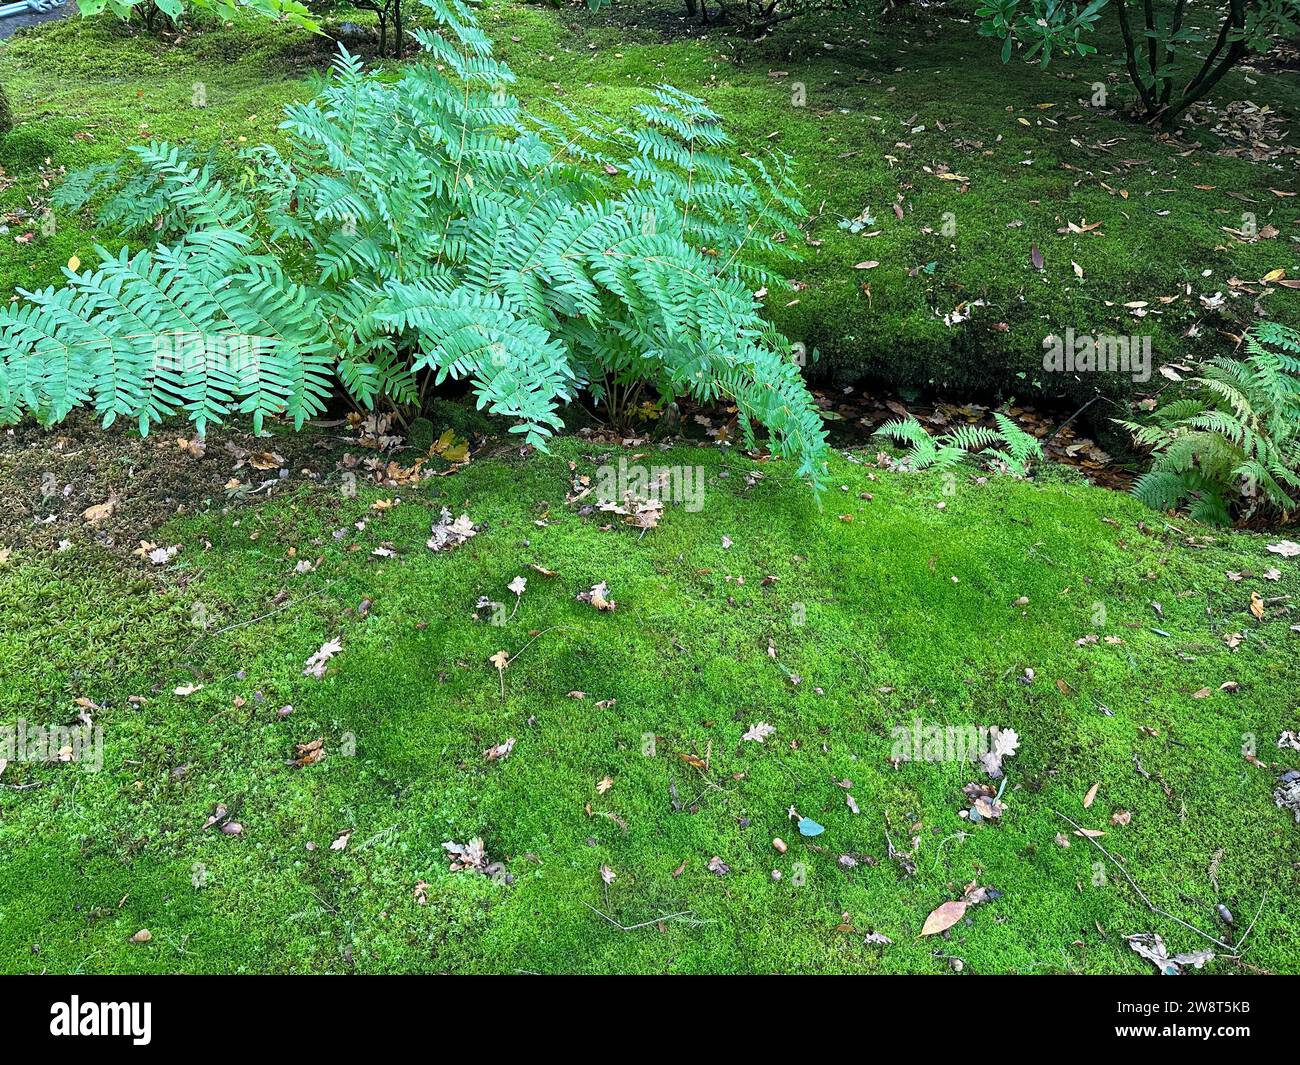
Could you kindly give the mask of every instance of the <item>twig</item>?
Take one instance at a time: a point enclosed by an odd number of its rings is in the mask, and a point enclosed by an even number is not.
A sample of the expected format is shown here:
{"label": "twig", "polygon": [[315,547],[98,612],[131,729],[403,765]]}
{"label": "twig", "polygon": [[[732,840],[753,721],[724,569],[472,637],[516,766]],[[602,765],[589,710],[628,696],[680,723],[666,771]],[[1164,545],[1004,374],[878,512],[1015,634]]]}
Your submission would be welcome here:
{"label": "twig", "polygon": [[285,604],[265,614],[243,621],[231,624],[210,633],[205,632],[199,636],[186,647],[182,653],[186,654],[203,640],[217,636],[229,631],[257,623],[300,604],[321,594],[328,589],[333,582],[331,581],[326,586],[298,599]]}
{"label": "twig", "polygon": [[942,847],[947,843],[955,839],[959,841],[963,842],[973,834],[962,831],[956,833],[948,836],[941,840],[936,851],[936,857],[932,868],[936,870],[942,855]]}
{"label": "twig", "polygon": [[597,908],[587,903],[583,904],[614,927],[624,932],[629,932],[654,925],[666,920],[681,919],[694,916],[693,909],[665,915],[630,926],[625,926]]}
{"label": "twig", "polygon": [[1248,926],[1246,930],[1238,940],[1233,949],[1239,951],[1242,945],[1254,927],[1262,911],[1265,900],[1267,896],[1267,888],[1261,895],[1260,904],[1254,917]]}
{"label": "twig", "polygon": [[564,631],[569,631],[572,627],[555,625],[540,631],[533,637],[517,652],[509,658],[508,664],[512,664],[529,646],[543,635],[547,633],[558,629]]}
{"label": "twig", "polygon": [[1079,824],[1060,812],[1053,810],[1053,812],[1070,824],[1118,868],[1143,902],[1152,912],[1171,920],[1226,950],[1235,950],[1233,946],[1220,940],[1172,914],[1156,906],[1142,891],[1123,865],[1082,828]]}
{"label": "twig", "polygon": [[1068,426],[1079,417],[1094,403],[1099,399],[1104,398],[1099,394],[1093,396],[1088,400],[1073,414],[1058,426],[1047,438],[1043,443],[1044,449]]}

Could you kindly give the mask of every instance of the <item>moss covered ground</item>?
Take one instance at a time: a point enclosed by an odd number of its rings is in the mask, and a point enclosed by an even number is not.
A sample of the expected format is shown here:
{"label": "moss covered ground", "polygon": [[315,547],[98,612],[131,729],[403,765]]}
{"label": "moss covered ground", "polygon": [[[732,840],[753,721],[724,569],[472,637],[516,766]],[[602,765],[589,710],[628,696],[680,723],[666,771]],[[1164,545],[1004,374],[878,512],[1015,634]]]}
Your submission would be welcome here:
{"label": "moss covered ground", "polygon": [[[15,551],[0,572],[0,717],[69,723],[85,698],[104,737],[103,770],[11,763],[0,796],[0,962],[7,971],[942,971],[955,956],[972,972],[1142,972],[1122,936],[1155,928],[1178,950],[1204,945],[1172,922],[1151,914],[1119,874],[1060,814],[1092,830],[1161,908],[1218,935],[1216,903],[1257,924],[1238,959],[1217,962],[1220,971],[1295,971],[1300,834],[1271,798],[1275,774],[1242,757],[1252,737],[1265,763],[1280,732],[1297,725],[1297,638],[1285,599],[1254,618],[1250,598],[1300,594],[1295,562],[1268,553],[1265,538],[1167,523],[1128,498],[1049,472],[1042,482],[885,473],[857,453],[835,458],[823,506],[776,469],[716,448],[634,451],[569,439],[550,457],[503,452],[407,490],[364,486],[350,499],[333,464],[293,478],[266,503],[215,503],[150,537],[181,549],[165,567],[115,557],[81,536],[63,551]],[[617,460],[701,469],[703,508],[673,507],[645,534],[564,502],[573,479]],[[962,787],[987,778],[969,761],[893,763],[897,726],[995,725],[1018,732],[998,822],[969,823]],[[1002,893],[942,940],[917,938],[925,915],[973,881]],[[432,553],[424,543],[442,505],[483,527],[452,553]],[[442,845],[478,836],[502,875],[450,871]],[[323,680],[302,675],[306,659],[331,639],[342,640]],[[480,596],[508,604],[504,627],[473,617]],[[575,597],[602,581],[618,608],[599,612]],[[791,806],[826,829],[805,839],[787,816]],[[321,739],[323,760],[296,767],[297,745]],[[219,803],[242,834],[202,827]],[[776,729],[763,743],[740,739],[758,721]],[[889,857],[888,839],[913,856],[914,873]],[[510,756],[490,762],[483,752],[514,738]],[[516,610],[508,583],[528,578]],[[863,945],[872,930],[894,944]]]}
{"label": "moss covered ground", "polygon": [[[2,466],[6,495],[25,520],[6,524],[0,575],[0,722],[72,723],[81,712],[103,729],[102,770],[11,760],[0,778],[0,970],[72,972],[943,972],[1150,972],[1122,937],[1157,930],[1174,951],[1208,944],[1143,903],[1130,883],[1065,817],[1092,831],[1158,907],[1228,942],[1211,972],[1297,972],[1300,830],[1273,801],[1278,735],[1300,725],[1297,562],[1266,550],[1279,537],[1206,531],[1048,466],[1035,478],[908,475],[877,468],[874,448],[836,454],[821,504],[779,469],[727,448],[561,440],[549,457],[489,443],[455,475],[346,493],[336,431],[317,428],[295,442],[262,441],[292,457],[282,484],[247,496],[220,488],[228,476],[259,485],[213,438],[179,516],[121,531],[113,545],[78,520],[90,482],[129,501],[145,482],[175,512],[143,452],[74,430],[6,438],[6,449],[47,449]],[[954,391],[1062,391],[1036,379],[1042,336],[1066,328],[1154,333],[1157,361],[1188,359],[1261,307],[1293,321],[1295,292],[1261,286],[1210,315],[1199,297],[1297,264],[1296,219],[1294,156],[1256,163],[1214,154],[1224,143],[1202,127],[1177,144],[1084,105],[1096,68],[1002,66],[959,13],[843,34],[834,20],[789,27],[760,43],[688,31],[670,8],[649,19],[491,4],[485,20],[537,109],[557,99],[623,114],[660,80],[698,92],[733,121],[741,148],[789,150],[817,217],[799,291],[771,308],[790,335],[821,353],[818,372]],[[71,214],[47,232],[37,223],[57,174],[154,136],[235,147],[274,138],[282,104],[306,96],[329,51],[292,32],[241,25],[165,42],[125,35],[109,22],[63,22],[19,35],[0,54],[0,70],[22,125],[0,143],[3,287],[54,284],[62,264],[113,238]],[[574,479],[617,460],[703,470],[703,508],[673,507],[645,534],[565,502]],[[988,778],[969,761],[893,763],[896,727],[992,725],[1017,731],[998,820],[971,824],[962,787]],[[974,882],[997,893],[944,937],[918,937],[927,914]],[[1226,86],[1294,115],[1295,78],[1256,70]],[[443,505],[482,527],[450,554],[424,546]],[[450,870],[444,844],[479,837],[498,876]],[[180,548],[161,566],[130,555],[123,538]],[[321,680],[302,673],[308,657],[336,637],[342,644]],[[1231,238],[1246,210],[1278,235],[1251,243]],[[618,609],[599,612],[575,597],[603,581]],[[481,596],[507,604],[504,627],[473,615]],[[941,316],[981,298],[970,321],[950,328]],[[838,227],[867,208],[876,221],[856,235]],[[300,767],[298,746],[318,740],[324,757]],[[76,490],[47,497],[43,470]],[[762,743],[740,737],[760,721],[775,729]],[[825,828],[802,837],[790,809]]]}

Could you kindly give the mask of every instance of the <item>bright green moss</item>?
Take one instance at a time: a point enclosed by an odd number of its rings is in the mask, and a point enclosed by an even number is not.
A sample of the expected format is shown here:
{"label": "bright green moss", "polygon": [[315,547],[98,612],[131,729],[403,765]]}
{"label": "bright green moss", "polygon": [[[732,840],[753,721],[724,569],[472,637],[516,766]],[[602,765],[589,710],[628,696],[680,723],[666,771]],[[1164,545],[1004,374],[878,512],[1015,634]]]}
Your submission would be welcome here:
{"label": "bright green moss", "polygon": [[[71,714],[74,695],[95,699],[107,740],[104,772],[10,766],[5,780],[43,785],[0,797],[0,957],[6,970],[939,971],[953,954],[975,972],[1141,971],[1121,935],[1154,927],[1181,948],[1199,945],[1145,910],[1113,870],[1095,887],[1097,853],[1081,837],[1060,848],[1057,810],[1096,828],[1160,905],[1212,931],[1219,900],[1247,921],[1268,891],[1245,961],[1260,968],[1294,972],[1300,937],[1288,900],[1295,894],[1300,834],[1271,800],[1272,776],[1242,760],[1243,735],[1253,734],[1265,759],[1280,730],[1296,727],[1297,660],[1285,619],[1258,625],[1245,610],[1256,582],[1231,583],[1225,572],[1267,568],[1263,538],[1220,533],[1203,549],[1127,498],[1077,485],[963,480],[951,497],[937,477],[878,474],[837,458],[824,507],[774,474],[748,488],[749,460],[716,451],[679,447],[652,460],[705,467],[704,509],[671,508],[658,530],[602,529],[563,504],[571,460],[586,474],[611,449],[564,441],[553,458],[476,461],[455,477],[433,481],[385,514],[368,508],[379,493],[210,514],[169,528],[167,539],[184,545],[163,592],[140,591],[83,547],[45,561],[18,554],[0,574],[7,624],[0,645],[6,717]],[[1000,724],[1020,732],[1002,824],[973,826],[959,818],[962,785],[983,775],[966,764],[890,765],[891,729],[918,716],[927,722]],[[972,879],[1005,892],[947,941],[915,940],[926,913]],[[510,887],[447,869],[440,843],[480,835],[515,880]],[[444,502],[488,527],[453,554],[425,549],[430,519]],[[297,606],[194,646],[191,603],[204,602],[215,628],[260,615],[281,588]],[[504,629],[471,619],[479,595],[502,599],[516,574],[530,581],[517,613]],[[344,646],[323,682],[300,675],[306,656],[340,632]],[[886,856],[886,813],[896,846],[920,837],[916,875],[904,879]],[[627,925],[688,909],[693,919],[624,934],[588,909],[592,905]],[[619,606],[611,615],[574,601],[576,592],[604,579]],[[239,839],[200,828],[218,801],[245,827]],[[293,767],[294,745],[321,736],[329,753],[319,766]],[[785,815],[792,803],[828,830],[804,841]],[[313,574],[293,574],[288,548],[324,561]],[[760,719],[778,730],[763,746],[738,738]],[[518,656],[501,681],[486,659],[501,648]],[[482,751],[515,736],[509,759],[489,765]],[[1265,595],[1298,593],[1293,564]],[[860,945],[869,927],[895,940],[884,950]],[[1120,636],[1122,644],[1075,645],[1087,633]],[[39,646],[59,648],[50,666],[31,668]],[[400,556],[382,561],[369,550],[387,540]],[[723,878],[705,868],[715,854],[732,868]],[[142,926],[155,936],[148,946],[126,942]],[[1248,635],[1235,652],[1221,638],[1234,630]],[[806,862],[807,883],[793,886],[794,862]],[[875,859],[844,871],[842,853]],[[328,847],[342,830],[354,830],[344,851]],[[1091,811],[1080,805],[1091,784],[1101,784]],[[708,758],[707,777],[679,757]],[[1129,826],[1108,823],[1119,808],[1133,813]],[[1206,874],[1217,853],[1217,896]],[[844,913],[860,934],[836,932]],[[599,866],[618,873],[606,893]],[[183,699],[173,686],[206,685]]]}

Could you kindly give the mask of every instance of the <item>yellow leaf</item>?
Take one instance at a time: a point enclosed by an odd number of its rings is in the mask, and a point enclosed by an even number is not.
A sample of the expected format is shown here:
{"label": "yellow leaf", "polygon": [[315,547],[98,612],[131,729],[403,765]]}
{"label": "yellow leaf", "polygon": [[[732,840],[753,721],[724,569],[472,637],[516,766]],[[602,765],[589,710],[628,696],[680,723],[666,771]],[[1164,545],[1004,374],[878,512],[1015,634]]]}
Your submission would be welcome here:
{"label": "yellow leaf", "polygon": [[81,263],[78,257],[74,255],[69,260],[67,264],[67,269],[75,273],[80,268]]}
{"label": "yellow leaf", "polygon": [[106,502],[92,506],[83,511],[82,516],[87,523],[95,524],[109,517],[116,508],[116,497],[110,497]]}
{"label": "yellow leaf", "polygon": [[447,429],[432,446],[431,451],[449,462],[455,463],[467,461],[469,455],[468,440],[457,440],[453,429]]}
{"label": "yellow leaf", "polygon": [[1251,592],[1250,607],[1249,607],[1251,614],[1258,620],[1263,620],[1265,611],[1265,605],[1263,599],[1255,592]]}

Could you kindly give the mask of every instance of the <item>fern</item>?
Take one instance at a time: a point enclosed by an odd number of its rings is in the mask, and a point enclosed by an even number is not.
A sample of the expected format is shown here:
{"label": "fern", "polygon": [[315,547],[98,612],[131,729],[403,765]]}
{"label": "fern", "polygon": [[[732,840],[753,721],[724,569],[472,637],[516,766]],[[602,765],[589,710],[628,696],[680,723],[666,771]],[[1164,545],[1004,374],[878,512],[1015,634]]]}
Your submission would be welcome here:
{"label": "fern", "polygon": [[1043,458],[1042,446],[1036,438],[1022,430],[1003,412],[994,412],[996,427],[961,425],[940,436],[931,436],[921,423],[911,416],[889,421],[876,430],[876,434],[888,437],[905,446],[903,464],[914,469],[950,470],[978,459],[988,461],[1018,476],[1026,476],[1033,462]]}
{"label": "fern", "polygon": [[1152,450],[1152,468],[1134,484],[1133,494],[1155,509],[1172,510],[1186,505],[1192,518],[1223,526],[1234,519],[1247,520],[1260,510],[1287,513],[1300,505],[1300,332],[1277,323],[1264,322],[1246,335],[1244,358],[1215,357],[1190,384],[1194,392],[1158,407],[1147,424],[1119,420],[1138,445]]}
{"label": "fern", "polygon": [[301,422],[320,412],[336,386],[363,407],[415,405],[428,384],[451,378],[471,381],[479,405],[514,422],[510,429],[540,448],[561,425],[560,408],[585,391],[651,384],[664,395],[733,402],[748,445],[763,428],[773,452],[796,460],[799,475],[820,485],[826,437],[786,340],[763,318],[754,287],[776,283],[770,268],[787,257],[803,211],[782,159],[733,161],[724,124],[701,100],[666,86],[656,90],[634,129],[561,110],[561,122],[529,115],[508,90],[514,79],[462,0],[424,0],[440,27],[414,33],[423,53],[393,81],[382,80],[342,49],[316,98],[285,110],[286,149],[258,146],[228,160],[161,142],[133,148],[125,159],[72,176],[58,195],[62,208],[96,205],[99,222],[136,241],[137,252],[99,250],[99,265],[0,310],[0,416],[55,422],[81,403],[91,403],[106,424],[128,418],[144,432],[163,418],[183,414],[202,430],[239,414]]}

